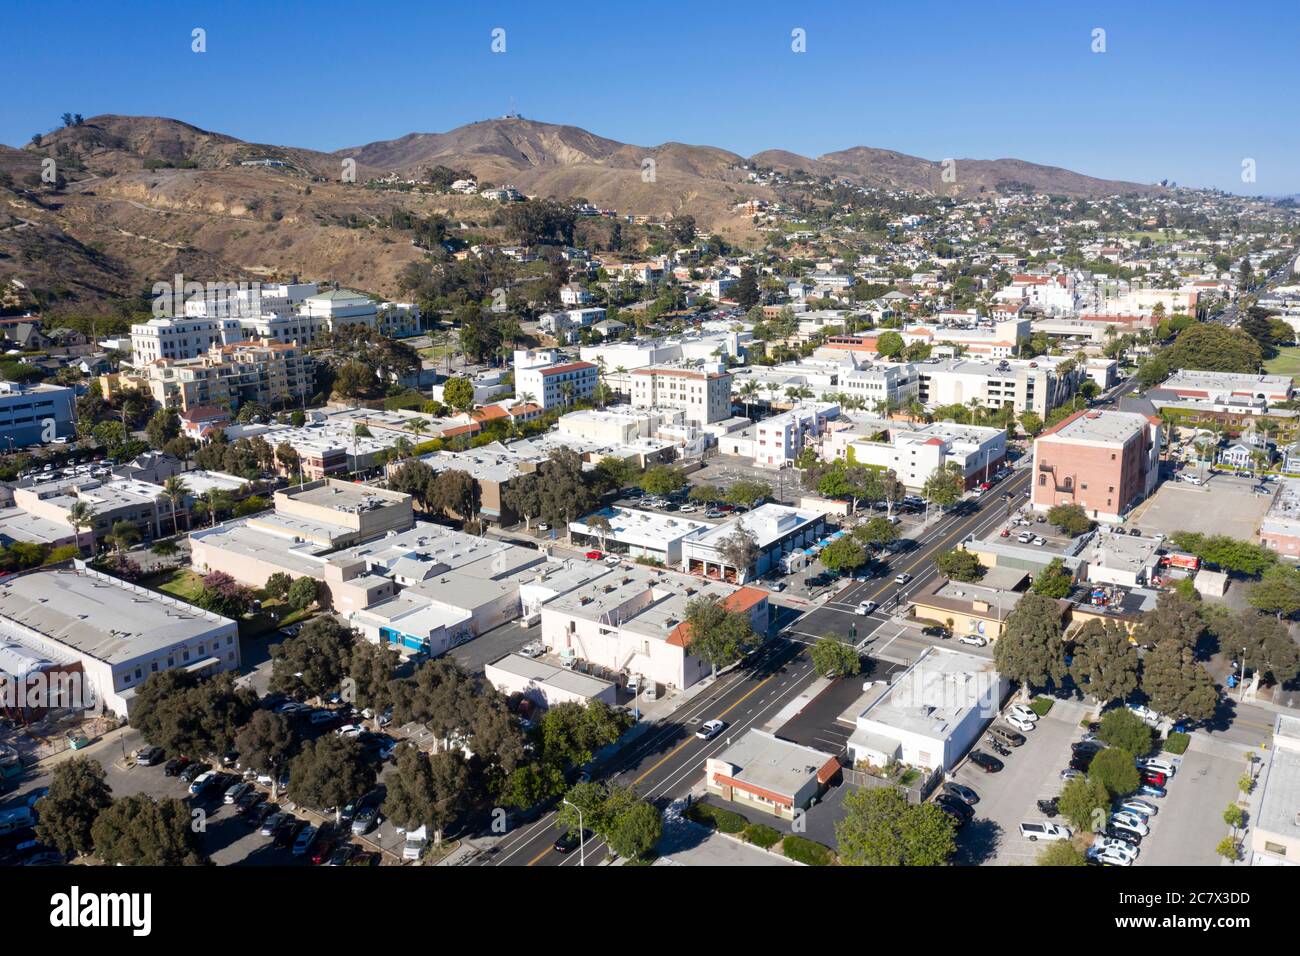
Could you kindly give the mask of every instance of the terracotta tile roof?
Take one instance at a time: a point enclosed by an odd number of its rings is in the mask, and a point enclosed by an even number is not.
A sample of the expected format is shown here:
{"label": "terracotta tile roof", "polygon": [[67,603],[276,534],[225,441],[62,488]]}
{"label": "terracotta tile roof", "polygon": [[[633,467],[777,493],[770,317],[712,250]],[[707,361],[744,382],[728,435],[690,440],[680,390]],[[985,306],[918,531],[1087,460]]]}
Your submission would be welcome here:
{"label": "terracotta tile roof", "polygon": [[[748,612],[762,601],[767,599],[768,595],[765,591],[747,586],[743,586],[736,591],[729,595],[721,602],[721,606],[725,609],[732,612]],[[691,638],[689,626],[684,621],[676,626],[670,633],[667,639],[668,645],[685,648],[689,645]]]}

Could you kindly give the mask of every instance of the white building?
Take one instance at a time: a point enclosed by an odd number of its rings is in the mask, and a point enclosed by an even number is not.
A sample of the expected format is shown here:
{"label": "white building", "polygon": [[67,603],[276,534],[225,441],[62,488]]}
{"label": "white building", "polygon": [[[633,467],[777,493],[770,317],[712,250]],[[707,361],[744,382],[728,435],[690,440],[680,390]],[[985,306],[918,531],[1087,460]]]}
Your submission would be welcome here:
{"label": "white building", "polygon": [[864,693],[862,703],[866,705],[856,719],[856,728],[847,745],[852,760],[881,768],[894,762],[928,770],[951,768],[979,737],[998,712],[1010,683],[998,674],[989,659],[946,648],[929,647],[890,686],[878,681]]}
{"label": "white building", "polygon": [[[620,507],[608,507],[569,524],[569,529],[576,543],[585,544],[628,556],[650,558],[670,567],[679,567],[682,562],[682,545],[685,540],[713,528],[713,524],[680,516]],[[610,525],[607,529],[594,522],[598,517]]]}
{"label": "white building", "polygon": [[0,642],[16,645],[42,657],[73,665],[85,678],[80,690],[80,709],[89,709],[99,700],[105,710],[123,717],[129,716],[138,688],[154,673],[179,668],[207,675],[238,669],[241,660],[236,622],[170,597],[89,569],[52,568],[11,575],[0,582]]}
{"label": "white building", "polygon": [[683,410],[687,421],[697,424],[705,424],[731,417],[731,375],[720,366],[700,369],[675,366],[652,366],[632,371],[632,406],[638,408],[669,408]]}
{"label": "white building", "polygon": [[788,411],[760,421],[753,428],[753,460],[757,466],[769,468],[782,468],[794,462],[808,444],[815,444],[829,421],[839,415],[839,405],[831,403],[811,403],[798,406]]}
{"label": "white building", "polygon": [[596,699],[612,707],[616,702],[617,684],[537,659],[512,654],[485,666],[484,677],[499,692],[507,696],[518,694],[545,709],[564,703],[588,703]]}
{"label": "white building", "polygon": [[[825,534],[825,513],[815,510],[791,507],[769,502],[684,540],[682,551],[683,568],[688,572],[712,579],[740,582],[754,579],[779,566],[782,558],[795,551],[811,547]],[[728,543],[739,533],[751,538],[756,556],[747,568],[738,568],[728,553]]]}

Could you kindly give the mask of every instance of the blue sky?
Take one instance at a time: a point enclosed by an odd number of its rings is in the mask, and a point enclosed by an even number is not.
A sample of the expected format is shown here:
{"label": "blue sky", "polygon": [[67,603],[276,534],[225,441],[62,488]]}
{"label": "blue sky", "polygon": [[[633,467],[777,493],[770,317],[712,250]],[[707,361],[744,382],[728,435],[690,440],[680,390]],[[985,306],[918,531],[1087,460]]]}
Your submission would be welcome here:
{"label": "blue sky", "polygon": [[[248,140],[329,150],[418,131],[442,131],[515,108],[528,118],[577,125],[600,135],[641,145],[678,141],[721,146],[745,155],[777,147],[813,156],[858,144],[886,148],[935,159],[1016,157],[1106,177],[1197,185],[1271,195],[1300,192],[1300,76],[1296,68],[1300,5],[1293,0],[1214,4],[1205,2],[1026,2],[680,3],[670,0],[545,3],[345,2],[112,2],[82,0],[53,4],[8,0],[3,15],[9,89],[0,118],[0,141],[16,147],[56,125],[61,112],[166,115]],[[191,53],[191,29],[207,31],[207,53]],[[807,53],[791,52],[791,30],[806,30]],[[506,53],[491,53],[491,30],[506,30]],[[1257,182],[1241,183],[1242,159],[1256,160]],[[1105,29],[1106,53],[1091,52],[1093,29]]]}

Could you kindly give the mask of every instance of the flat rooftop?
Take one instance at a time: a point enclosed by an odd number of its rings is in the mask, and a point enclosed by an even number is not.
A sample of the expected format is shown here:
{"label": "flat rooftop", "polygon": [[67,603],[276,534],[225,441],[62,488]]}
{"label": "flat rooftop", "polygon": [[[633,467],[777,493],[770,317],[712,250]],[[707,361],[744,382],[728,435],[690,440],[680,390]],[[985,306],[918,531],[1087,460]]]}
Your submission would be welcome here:
{"label": "flat rooftop", "polygon": [[1156,538],[1098,531],[1081,555],[1093,566],[1122,570],[1135,573],[1153,566],[1159,561],[1156,552],[1162,545],[1162,540]]}
{"label": "flat rooftop", "polygon": [[735,779],[756,788],[783,795],[793,795],[821,770],[834,756],[812,748],[781,739],[772,734],[751,728],[740,739],[714,758],[738,768],[730,775]]}
{"label": "flat rooftop", "polygon": [[112,664],[123,663],[211,633],[228,626],[233,634],[234,621],[169,597],[92,570],[57,568],[10,576],[0,583],[0,633],[6,632],[22,641],[23,627],[81,654]]}
{"label": "flat rooftop", "polygon": [[611,686],[610,682],[566,668],[553,665],[540,660],[527,658],[517,654],[510,654],[488,666],[534,683],[551,687],[586,698],[594,698]]}
{"label": "flat rooftop", "polygon": [[740,527],[754,535],[757,545],[761,548],[824,517],[824,513],[791,507],[769,502],[715,526],[691,541],[710,548],[717,548]]}
{"label": "flat rooftop", "polygon": [[920,657],[914,665],[899,676],[892,685],[862,712],[858,719],[859,729],[870,734],[872,724],[883,725],[888,728],[943,739],[962,722],[968,712],[986,700],[999,680],[992,660],[948,648],[932,647]]}
{"label": "flat rooftop", "polygon": [[592,528],[589,522],[599,516],[609,521],[610,530],[603,533],[608,539],[621,543],[662,550],[671,542],[711,529],[715,524],[682,517],[628,508],[608,507],[569,524],[572,531],[584,534],[600,536],[601,530]]}
{"label": "flat rooftop", "polygon": [[315,485],[309,484],[300,489],[291,487],[278,493],[291,500],[346,513],[358,513],[401,503],[409,499],[408,495],[366,485],[334,480],[329,480]]}
{"label": "flat rooftop", "polygon": [[1150,425],[1144,417],[1136,413],[1102,410],[1090,410],[1065,423],[1052,432],[1044,434],[1043,438],[1060,439],[1072,442],[1087,442],[1108,445],[1123,444],[1135,434],[1143,431]]}

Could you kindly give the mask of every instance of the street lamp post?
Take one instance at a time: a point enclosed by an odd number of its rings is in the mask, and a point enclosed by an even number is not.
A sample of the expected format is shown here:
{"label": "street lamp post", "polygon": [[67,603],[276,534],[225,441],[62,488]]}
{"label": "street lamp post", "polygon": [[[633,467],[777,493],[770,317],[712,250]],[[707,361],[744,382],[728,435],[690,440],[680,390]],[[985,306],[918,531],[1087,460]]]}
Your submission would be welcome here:
{"label": "street lamp post", "polygon": [[585,830],[582,813],[581,809],[564,797],[562,802],[571,807],[578,813],[579,820],[580,866],[585,866]]}

